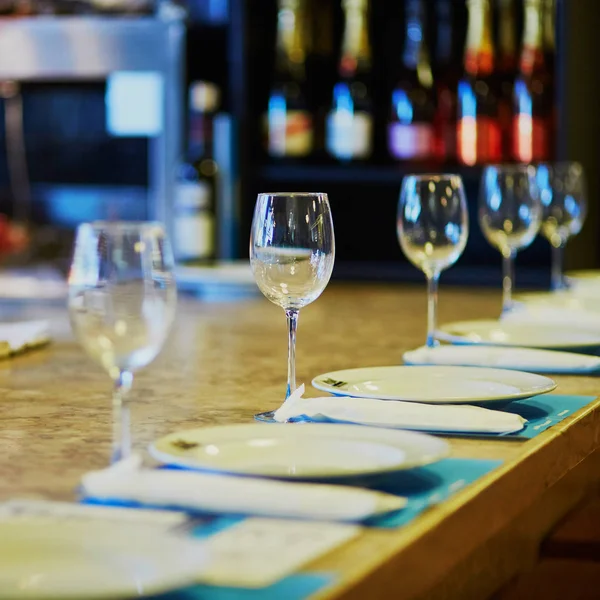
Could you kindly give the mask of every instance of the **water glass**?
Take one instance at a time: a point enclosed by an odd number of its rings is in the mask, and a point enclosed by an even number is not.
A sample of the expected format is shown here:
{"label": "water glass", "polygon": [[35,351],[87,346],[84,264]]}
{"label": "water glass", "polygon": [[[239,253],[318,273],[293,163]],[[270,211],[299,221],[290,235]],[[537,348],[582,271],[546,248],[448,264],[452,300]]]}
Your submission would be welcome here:
{"label": "water glass", "polygon": [[[329,282],[334,264],[335,246],[332,216],[327,195],[323,193],[265,193],[258,196],[251,229],[250,248],[250,260],[255,279],[260,290],[270,301],[284,309],[287,318],[288,332],[288,374],[286,398],[296,389],[295,366],[295,352],[296,332],[299,310],[319,297]],[[272,420],[273,412],[256,415],[257,420]]]}
{"label": "water glass", "polygon": [[159,353],[165,341],[174,319],[176,303],[176,289],[173,273],[173,256],[163,228],[159,223],[98,222],[81,224],[77,231],[69,279],[68,307],[72,327],[77,339],[89,356],[103,367],[113,381],[113,460],[117,461],[129,455],[131,450],[128,395],[132,385],[134,372],[150,363]]}
{"label": "water glass", "polygon": [[564,248],[569,238],[578,234],[582,227],[587,213],[586,190],[586,182],[582,165],[577,162],[560,162],[551,164],[543,163],[536,166],[536,180],[540,193],[540,197],[543,209],[543,218],[541,228],[542,235],[548,240],[552,248],[551,286],[553,290],[562,290],[568,287],[563,274]]}
{"label": "water glass", "polygon": [[492,165],[485,167],[481,180],[479,199],[479,221],[484,235],[490,244],[501,252],[503,259],[503,314],[513,309],[512,292],[514,285],[514,263],[518,251],[526,248],[533,242],[541,226],[542,208],[535,176],[535,170],[531,165]]}
{"label": "water glass", "polygon": [[397,220],[397,232],[400,245],[404,254],[413,264],[424,272],[428,283],[428,303],[427,346],[432,347],[436,345],[438,283],[441,271],[454,264],[463,252],[468,238],[468,213],[462,179],[457,175],[409,175],[403,179],[400,195]]}

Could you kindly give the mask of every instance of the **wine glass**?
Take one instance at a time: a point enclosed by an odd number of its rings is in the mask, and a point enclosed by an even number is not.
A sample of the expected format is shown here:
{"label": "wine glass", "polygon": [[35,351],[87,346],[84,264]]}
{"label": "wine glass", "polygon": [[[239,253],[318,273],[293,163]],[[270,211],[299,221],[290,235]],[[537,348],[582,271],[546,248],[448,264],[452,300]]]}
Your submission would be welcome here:
{"label": "wine glass", "polygon": [[484,235],[490,244],[501,252],[503,259],[503,315],[513,309],[512,291],[514,286],[514,262],[518,251],[527,248],[534,240],[541,226],[542,208],[538,190],[535,179],[535,169],[530,165],[513,164],[515,165],[490,165],[484,168],[481,180],[479,200],[479,220]]}
{"label": "wine glass", "polygon": [[[332,217],[327,195],[323,193],[266,193],[258,195],[251,229],[250,248],[250,260],[255,279],[260,290],[270,301],[284,309],[287,318],[288,332],[288,375],[285,399],[296,389],[295,368],[295,352],[296,332],[299,310],[319,297],[329,282],[334,263],[335,245]],[[273,412],[256,415],[257,420],[273,420]]]}
{"label": "wine glass", "polygon": [[577,162],[560,162],[552,164],[543,163],[536,166],[536,179],[540,192],[540,197],[543,209],[541,231],[544,237],[551,243],[552,251],[551,287],[554,291],[568,289],[563,273],[563,267],[564,249],[569,237],[577,235],[583,226],[587,211],[585,175],[581,164]]}
{"label": "wine glass", "polygon": [[397,221],[397,232],[400,245],[404,254],[413,264],[424,272],[428,283],[428,313],[426,346],[431,347],[436,346],[438,283],[441,271],[454,264],[464,251],[468,236],[468,213],[462,179],[457,175],[409,175],[403,179],[399,201]]}
{"label": "wine glass", "polygon": [[131,451],[130,419],[128,399],[135,371],[149,364],[160,352],[174,319],[176,303],[176,289],[173,273],[173,257],[164,229],[159,223],[97,222],[81,224],[77,230],[69,279],[68,307],[72,327],[77,339],[89,356],[104,368],[113,381],[113,462],[127,457]]}

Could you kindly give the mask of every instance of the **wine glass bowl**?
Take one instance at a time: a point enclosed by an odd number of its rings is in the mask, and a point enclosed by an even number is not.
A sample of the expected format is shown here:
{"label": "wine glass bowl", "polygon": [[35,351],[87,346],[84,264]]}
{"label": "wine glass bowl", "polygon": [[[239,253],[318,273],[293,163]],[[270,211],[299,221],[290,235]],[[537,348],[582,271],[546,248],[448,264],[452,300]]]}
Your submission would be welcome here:
{"label": "wine glass bowl", "polygon": [[114,459],[122,458],[129,453],[129,434],[122,425],[129,420],[126,396],[131,386],[134,372],[152,362],[161,350],[174,320],[176,303],[176,289],[173,273],[173,257],[163,227],[157,223],[98,222],[81,224],[77,231],[69,279],[69,292],[68,303],[71,325],[76,338],[89,356],[104,368],[114,382],[115,434]]}
{"label": "wine glass bowl", "polygon": [[552,248],[552,289],[557,290],[568,288],[563,273],[563,260],[564,248],[569,238],[578,234],[583,226],[587,212],[586,185],[585,177],[582,165],[577,162],[560,162],[556,163],[542,163],[536,166],[536,181],[540,191],[540,195],[543,211],[541,233],[549,242]]}
{"label": "wine glass bowl", "polygon": [[440,274],[444,270],[455,263],[464,251],[468,236],[468,213],[462,179],[457,175],[409,175],[403,179],[398,207],[397,226],[398,239],[403,252],[410,262],[425,273],[428,283],[428,321],[427,346],[436,346],[435,332],[437,327],[437,286]]}
{"label": "wine glass bowl", "polygon": [[[259,194],[254,213],[250,239],[250,257],[251,267],[257,284],[262,293],[273,303],[284,309],[287,318],[289,338],[287,398],[296,388],[295,373],[295,337],[299,310],[319,297],[329,282],[334,265],[335,247],[332,217],[327,195],[322,193],[274,193],[270,194]],[[263,420],[270,420],[273,413],[264,413],[256,417]]]}
{"label": "wine glass bowl", "polygon": [[517,165],[490,165],[484,168],[481,180],[479,199],[479,221],[484,236],[492,246],[498,249],[502,255],[504,272],[503,277],[503,312],[512,309],[512,291],[514,283],[513,267],[517,252],[527,247],[532,243],[539,231],[542,219],[542,207],[535,177],[535,170],[532,166],[516,164]]}

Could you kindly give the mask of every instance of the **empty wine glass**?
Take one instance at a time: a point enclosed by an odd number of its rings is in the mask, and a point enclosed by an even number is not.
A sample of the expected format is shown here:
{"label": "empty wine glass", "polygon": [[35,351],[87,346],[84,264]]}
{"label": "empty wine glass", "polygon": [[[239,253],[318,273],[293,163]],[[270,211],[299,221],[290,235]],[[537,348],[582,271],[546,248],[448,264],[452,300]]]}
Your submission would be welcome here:
{"label": "empty wine glass", "polygon": [[457,175],[409,175],[403,179],[400,195],[397,220],[397,232],[400,245],[406,257],[417,267],[425,273],[428,284],[428,313],[426,346],[432,347],[436,345],[438,281],[441,271],[454,264],[463,252],[468,238],[468,213],[462,179]]}
{"label": "empty wine glass", "polygon": [[128,396],[135,371],[149,364],[160,352],[174,319],[176,300],[176,288],[173,276],[173,259],[170,247],[162,226],[156,223],[98,222],[81,224],[77,231],[69,279],[69,295],[68,304],[71,324],[77,339],[89,356],[102,366],[114,382],[113,405],[113,462],[130,455],[131,450]]}
{"label": "empty wine glass", "polygon": [[551,286],[553,290],[560,290],[568,288],[563,273],[563,267],[564,249],[569,237],[577,235],[582,228],[587,212],[585,175],[581,164],[577,162],[560,162],[552,164],[538,164],[536,170],[536,179],[540,192],[540,197],[543,209],[541,231],[544,237],[551,243],[552,252]]}
{"label": "empty wine glass", "polygon": [[[335,249],[333,223],[327,195],[323,193],[272,193],[258,195],[251,229],[250,248],[250,260],[255,279],[261,291],[270,301],[284,309],[288,325],[288,374],[286,398],[296,389],[295,368],[295,352],[296,332],[299,310],[319,297],[329,282],[334,263]],[[273,412],[256,415],[257,420],[272,420]]]}
{"label": "empty wine glass", "polygon": [[535,177],[535,170],[532,166],[522,165],[490,165],[484,169],[481,180],[479,200],[479,220],[484,235],[490,244],[501,252],[503,259],[503,314],[513,309],[512,292],[514,285],[514,263],[517,252],[529,246],[535,238],[541,226],[542,209]]}

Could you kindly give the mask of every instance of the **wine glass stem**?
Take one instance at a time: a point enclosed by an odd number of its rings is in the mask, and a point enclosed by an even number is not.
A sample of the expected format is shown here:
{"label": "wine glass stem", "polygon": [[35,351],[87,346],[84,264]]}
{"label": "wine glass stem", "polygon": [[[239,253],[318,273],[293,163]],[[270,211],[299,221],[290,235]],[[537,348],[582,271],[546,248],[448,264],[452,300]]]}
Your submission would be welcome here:
{"label": "wine glass stem", "polygon": [[566,287],[564,283],[563,273],[564,251],[564,245],[552,246],[552,264],[551,283],[551,287],[554,291],[563,289]]}
{"label": "wine glass stem", "polygon": [[427,338],[426,343],[427,347],[434,347],[438,345],[438,342],[435,336],[437,328],[437,307],[438,291],[439,273],[435,273],[427,276],[428,288],[428,296],[427,303],[428,307],[427,332]]}
{"label": "wine glass stem", "polygon": [[113,396],[113,429],[112,452],[112,462],[115,463],[130,456],[132,447],[131,439],[130,410],[128,395],[132,385],[133,377],[131,373],[127,371],[120,371],[118,376],[114,379]]}
{"label": "wine glass stem", "polygon": [[286,313],[288,328],[288,377],[286,395],[286,400],[296,389],[295,360],[296,331],[299,313],[298,309],[288,309],[284,312]]}
{"label": "wine glass stem", "polygon": [[505,313],[511,310],[513,307],[512,293],[514,284],[514,264],[516,253],[513,249],[503,254],[503,299],[502,312]]}

